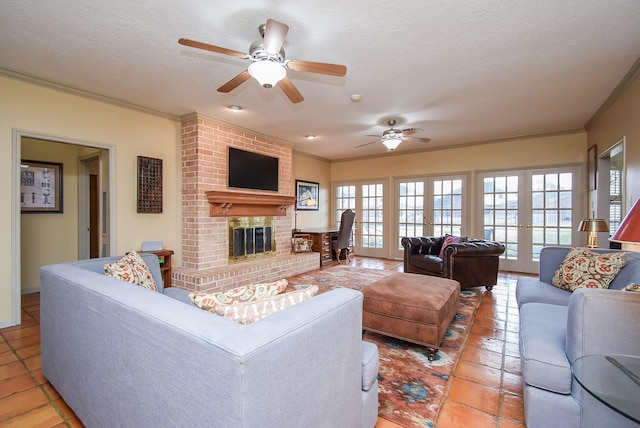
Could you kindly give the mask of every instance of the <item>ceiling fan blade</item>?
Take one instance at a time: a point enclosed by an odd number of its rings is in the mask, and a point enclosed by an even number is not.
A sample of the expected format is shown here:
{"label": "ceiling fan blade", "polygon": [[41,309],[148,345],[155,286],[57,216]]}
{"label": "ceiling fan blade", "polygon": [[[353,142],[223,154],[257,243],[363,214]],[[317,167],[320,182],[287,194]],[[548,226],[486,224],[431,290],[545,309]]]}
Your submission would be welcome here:
{"label": "ceiling fan blade", "polygon": [[359,148],[362,147],[376,143],[380,142],[378,141],[380,140],[376,140],[374,141],[360,145],[355,147],[355,148]]}
{"label": "ceiling fan blade", "polygon": [[245,70],[217,89],[218,93],[219,92],[227,93],[234,89],[247,80],[251,77],[248,71]]}
{"label": "ceiling fan blade", "polygon": [[210,51],[226,55],[228,55],[244,59],[248,59],[249,57],[247,54],[237,51],[205,43],[183,38],[181,38],[177,41],[182,45],[196,48]]}
{"label": "ceiling fan blade", "polygon": [[289,78],[285,76],[285,77],[278,82],[278,84],[293,104],[294,103],[298,103],[304,100],[304,98]]}
{"label": "ceiling fan blade", "polygon": [[290,69],[296,71],[308,72],[336,76],[344,76],[347,70],[346,66],[342,65],[325,63],[296,60],[287,61],[286,66]]}
{"label": "ceiling fan blade", "polygon": [[410,140],[418,141],[420,142],[427,143],[431,141],[431,139],[429,138],[417,137],[409,136],[405,136],[407,137],[403,137],[403,139]]}
{"label": "ceiling fan blade", "polygon": [[268,19],[266,23],[266,27],[264,35],[263,48],[270,54],[275,55],[279,53],[285,40],[286,35],[289,29],[288,25],[273,19]]}
{"label": "ceiling fan blade", "polygon": [[411,135],[418,131],[423,131],[422,129],[418,128],[409,128],[401,131],[403,135]]}

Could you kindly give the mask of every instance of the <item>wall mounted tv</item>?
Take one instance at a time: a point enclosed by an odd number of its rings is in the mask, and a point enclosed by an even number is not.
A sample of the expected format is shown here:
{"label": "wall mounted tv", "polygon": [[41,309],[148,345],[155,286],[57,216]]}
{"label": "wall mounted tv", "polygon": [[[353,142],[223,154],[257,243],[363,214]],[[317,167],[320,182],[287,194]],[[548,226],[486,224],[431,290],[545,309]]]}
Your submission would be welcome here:
{"label": "wall mounted tv", "polygon": [[277,158],[229,147],[228,158],[228,187],[247,189],[278,191],[279,159]]}

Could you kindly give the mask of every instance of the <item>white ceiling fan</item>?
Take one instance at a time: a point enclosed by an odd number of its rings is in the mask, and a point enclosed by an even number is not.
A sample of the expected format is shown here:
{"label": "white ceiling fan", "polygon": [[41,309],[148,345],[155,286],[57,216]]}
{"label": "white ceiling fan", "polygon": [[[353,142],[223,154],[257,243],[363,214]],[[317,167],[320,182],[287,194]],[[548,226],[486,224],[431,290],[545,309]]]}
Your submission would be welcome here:
{"label": "white ceiling fan", "polygon": [[289,28],[286,24],[269,18],[266,23],[259,26],[258,32],[263,37],[250,45],[248,54],[241,52],[184,38],[178,39],[180,44],[252,61],[248,68],[217,89],[216,91],[228,93],[253,76],[264,88],[271,88],[277,84],[284,92],[292,103],[298,103],[305,99],[287,76],[287,70],[291,70],[343,77],[346,73],[346,66],[334,64],[296,60],[285,60],[285,51],[282,47]]}
{"label": "white ceiling fan", "polygon": [[405,140],[412,140],[424,143],[430,142],[431,138],[414,137],[413,134],[423,129],[417,128],[408,128],[403,130],[394,128],[396,120],[392,119],[387,122],[390,128],[383,132],[382,136],[376,135],[369,135],[367,136],[380,137],[377,140],[357,146],[355,147],[358,148],[379,142],[381,142],[386,146],[388,151],[393,151]]}

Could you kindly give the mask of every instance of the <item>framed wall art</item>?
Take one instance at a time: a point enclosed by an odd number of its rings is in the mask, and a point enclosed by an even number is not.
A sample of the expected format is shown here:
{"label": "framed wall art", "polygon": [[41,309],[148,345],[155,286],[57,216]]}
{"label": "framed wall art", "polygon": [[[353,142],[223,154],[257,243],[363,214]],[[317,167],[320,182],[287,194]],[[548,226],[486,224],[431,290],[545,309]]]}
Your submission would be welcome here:
{"label": "framed wall art", "polygon": [[593,144],[588,150],[588,156],[587,163],[589,190],[596,190],[597,186],[597,146]]}
{"label": "framed wall art", "polygon": [[21,162],[21,177],[20,200],[22,213],[63,213],[63,197],[62,176],[63,163],[58,163],[23,159]]}
{"label": "framed wall art", "polygon": [[318,200],[319,192],[319,183],[300,180],[296,180],[296,210],[318,210],[319,208]]}
{"label": "framed wall art", "polygon": [[137,156],[138,179],[137,188],[137,213],[163,213],[163,164],[161,159],[142,156]]}

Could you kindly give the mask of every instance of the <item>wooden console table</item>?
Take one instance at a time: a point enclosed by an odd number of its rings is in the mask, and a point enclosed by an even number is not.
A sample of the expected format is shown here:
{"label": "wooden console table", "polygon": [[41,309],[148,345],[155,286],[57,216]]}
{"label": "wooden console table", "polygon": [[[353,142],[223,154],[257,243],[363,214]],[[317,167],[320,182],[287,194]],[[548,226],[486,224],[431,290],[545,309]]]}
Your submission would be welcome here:
{"label": "wooden console table", "polygon": [[310,229],[305,229],[293,232],[296,234],[309,234],[312,241],[312,251],[320,253],[320,268],[331,264],[334,258],[333,243],[337,238],[339,230],[323,228],[312,228]]}
{"label": "wooden console table", "polygon": [[146,253],[151,253],[155,254],[158,258],[160,263],[160,269],[164,287],[171,287],[172,283],[172,272],[171,257],[174,253],[174,250],[162,249],[164,250],[152,251],[146,251]]}

